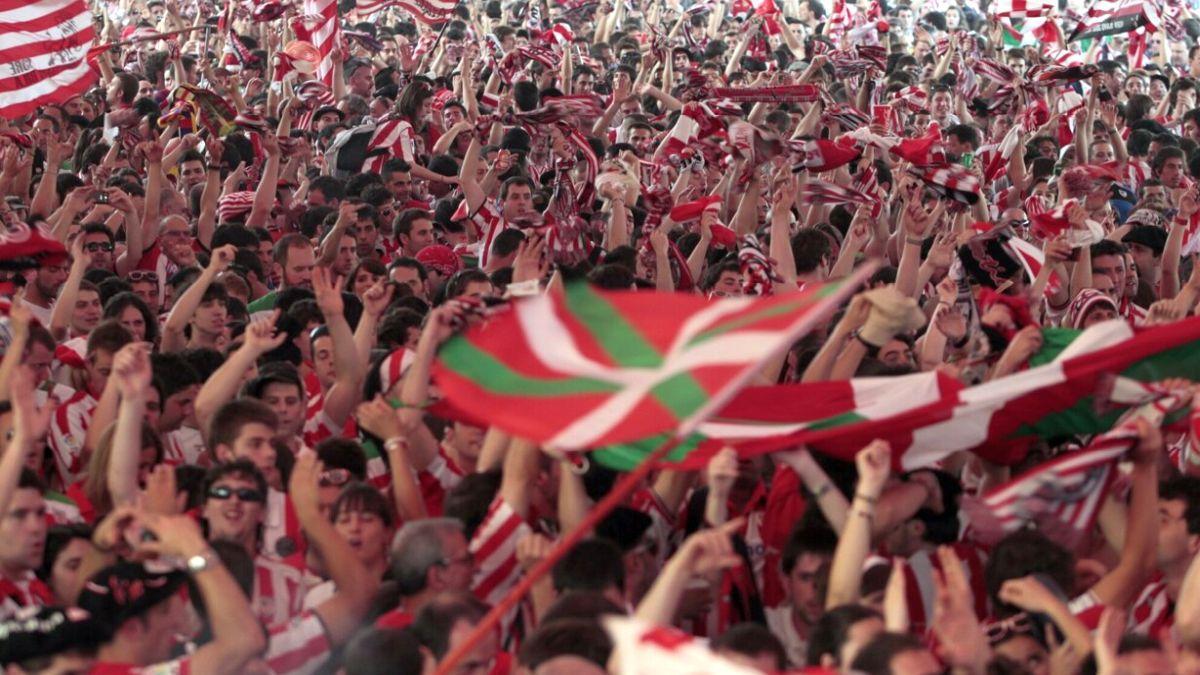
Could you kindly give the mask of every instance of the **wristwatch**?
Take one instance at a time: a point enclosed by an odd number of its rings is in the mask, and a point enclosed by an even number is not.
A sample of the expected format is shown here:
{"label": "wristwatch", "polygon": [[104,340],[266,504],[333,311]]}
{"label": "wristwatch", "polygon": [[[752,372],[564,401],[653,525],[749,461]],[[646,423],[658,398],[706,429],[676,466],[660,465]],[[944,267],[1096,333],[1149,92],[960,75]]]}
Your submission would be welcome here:
{"label": "wristwatch", "polygon": [[186,568],[189,573],[194,575],[205,571],[216,564],[215,555],[210,550],[203,553],[191,556],[186,561]]}

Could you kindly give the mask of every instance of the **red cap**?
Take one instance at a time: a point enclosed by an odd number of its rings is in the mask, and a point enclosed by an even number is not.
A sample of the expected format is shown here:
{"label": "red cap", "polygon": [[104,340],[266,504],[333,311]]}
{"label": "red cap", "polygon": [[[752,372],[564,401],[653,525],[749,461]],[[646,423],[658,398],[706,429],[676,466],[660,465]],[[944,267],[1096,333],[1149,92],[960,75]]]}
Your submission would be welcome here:
{"label": "red cap", "polygon": [[700,217],[703,212],[711,208],[715,209],[721,204],[722,200],[720,196],[710,195],[701,198],[691,202],[676,206],[672,208],[669,214],[671,220],[677,223],[684,223]]}

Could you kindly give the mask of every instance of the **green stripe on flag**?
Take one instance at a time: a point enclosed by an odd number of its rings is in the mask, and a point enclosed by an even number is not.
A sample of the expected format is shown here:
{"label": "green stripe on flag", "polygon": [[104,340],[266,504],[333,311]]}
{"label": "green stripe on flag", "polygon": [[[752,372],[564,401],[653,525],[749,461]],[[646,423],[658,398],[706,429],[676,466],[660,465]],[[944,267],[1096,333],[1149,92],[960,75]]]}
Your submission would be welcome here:
{"label": "green stripe on flag", "polygon": [[855,411],[849,411],[844,413],[819,420],[813,422],[808,425],[808,429],[815,430],[820,430],[853,424],[867,421],[867,418]]}
{"label": "green stripe on flag", "polygon": [[681,373],[667,379],[653,388],[651,392],[663,406],[670,410],[678,418],[684,418],[690,415],[707,401],[709,397],[708,393],[702,389],[690,373]]}
{"label": "green stripe on flag", "polygon": [[[1129,410],[1129,406],[1118,406],[1115,410],[1107,405],[1102,415],[1096,408],[1094,396],[1089,395],[1082,398],[1069,408],[1046,416],[1030,424],[1021,426],[1014,434],[1018,437],[1034,433],[1043,438],[1052,438],[1071,435],[1099,433],[1111,429],[1122,415]],[[1121,376],[1143,382],[1156,382],[1171,377],[1179,377],[1195,381],[1200,379],[1200,348],[1192,342],[1159,353],[1136,362],[1121,372]],[[1065,334],[1054,338],[1066,338],[1069,333],[1078,335],[1081,331],[1062,329],[1054,332]],[[1065,345],[1052,344],[1050,348],[1056,355]],[[1044,358],[1045,347],[1034,358]],[[1051,330],[1043,330],[1044,335],[1050,338]]]}
{"label": "green stripe on flag", "polygon": [[556,380],[528,377],[511,369],[487,352],[478,348],[463,336],[457,336],[446,342],[439,352],[439,357],[445,366],[484,389],[501,395],[545,397],[582,394],[611,393],[621,390],[618,385],[586,377],[572,377]]}
{"label": "green stripe on flag", "polygon": [[837,291],[840,284],[832,283],[821,287],[819,291],[810,296],[805,296],[792,302],[777,304],[718,325],[697,335],[689,342],[689,346],[698,344],[728,332],[741,329],[756,322],[791,313],[798,312],[811,305],[817,300]]}
{"label": "green stripe on flag", "polygon": [[[637,442],[607,446],[589,453],[597,462],[611,469],[619,471],[630,471],[642,462],[646,456],[669,439],[669,434],[660,434]],[[674,447],[663,461],[670,463],[680,463],[707,438],[699,434],[694,433]]]}
{"label": "green stripe on flag", "polygon": [[[662,365],[662,354],[607,299],[595,292],[589,284],[581,283],[567,285],[565,296],[568,309],[589,331],[618,366],[630,368],[652,368]],[[650,393],[679,419],[689,416],[707,401],[710,394],[689,372],[676,375],[656,385]]]}
{"label": "green stripe on flag", "polygon": [[617,310],[604,298],[598,294],[586,283],[567,284],[565,295],[568,310],[587,329],[617,366],[628,368],[649,368],[659,366],[663,358],[652,344]]}

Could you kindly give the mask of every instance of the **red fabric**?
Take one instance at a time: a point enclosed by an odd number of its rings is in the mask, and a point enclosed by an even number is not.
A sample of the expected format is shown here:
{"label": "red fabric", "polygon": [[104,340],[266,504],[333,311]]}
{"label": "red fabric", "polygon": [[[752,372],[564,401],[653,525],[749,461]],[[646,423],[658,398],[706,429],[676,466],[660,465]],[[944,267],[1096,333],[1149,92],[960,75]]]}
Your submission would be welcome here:
{"label": "red fabric", "polygon": [[796,523],[800,520],[806,508],[806,501],[801,491],[801,482],[798,475],[788,466],[779,465],[771,482],[761,529],[761,534],[765,547],[762,584],[763,602],[766,607],[773,607],[783,603],[785,598],[783,580],[780,573],[781,552]]}

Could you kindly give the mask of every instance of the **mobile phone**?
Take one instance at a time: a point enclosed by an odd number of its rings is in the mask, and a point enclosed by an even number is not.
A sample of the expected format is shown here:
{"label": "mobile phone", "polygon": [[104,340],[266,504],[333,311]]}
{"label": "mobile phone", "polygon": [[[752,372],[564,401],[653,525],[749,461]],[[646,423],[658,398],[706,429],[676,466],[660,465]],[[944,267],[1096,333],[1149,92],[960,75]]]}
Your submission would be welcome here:
{"label": "mobile phone", "polygon": [[975,154],[972,152],[966,152],[961,155],[960,161],[962,165],[967,168],[971,168],[973,165]]}
{"label": "mobile phone", "polygon": [[100,204],[109,204],[109,196],[107,192],[99,190],[96,196],[95,203]]}

